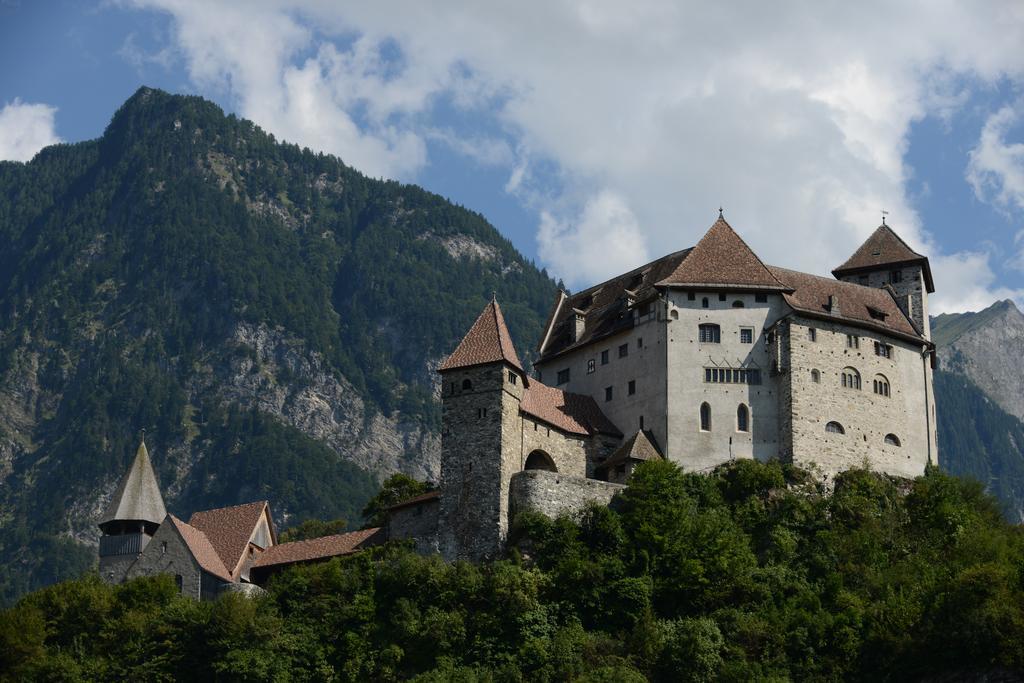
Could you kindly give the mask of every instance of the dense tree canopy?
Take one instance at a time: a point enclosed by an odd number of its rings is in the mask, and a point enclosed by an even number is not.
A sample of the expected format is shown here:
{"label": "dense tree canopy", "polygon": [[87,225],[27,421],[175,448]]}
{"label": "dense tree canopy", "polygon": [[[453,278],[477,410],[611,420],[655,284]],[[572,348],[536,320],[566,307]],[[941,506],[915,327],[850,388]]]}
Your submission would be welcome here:
{"label": "dense tree canopy", "polygon": [[491,681],[917,680],[947,675],[1024,673],[1024,540],[1019,527],[1009,526],[981,487],[932,471],[912,482],[895,481],[867,470],[842,474],[831,496],[791,467],[744,461],[705,476],[683,473],[667,462],[644,463],[613,508],[591,507],[575,519],[520,515],[508,560],[479,565],[420,557],[400,545],[282,572],[259,600],[229,595],[212,604],[178,598],[169,579],[144,579],[111,589],[92,576],[38,591],[0,615],[0,666],[6,679],[349,680]]}

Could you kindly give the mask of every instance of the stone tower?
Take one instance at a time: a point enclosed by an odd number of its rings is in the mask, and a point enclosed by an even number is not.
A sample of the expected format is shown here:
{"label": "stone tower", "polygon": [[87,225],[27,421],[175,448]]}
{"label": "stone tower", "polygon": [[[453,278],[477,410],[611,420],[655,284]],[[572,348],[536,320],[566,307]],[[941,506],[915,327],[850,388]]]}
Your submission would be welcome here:
{"label": "stone tower", "polygon": [[832,271],[837,279],[874,287],[891,287],[900,307],[925,338],[930,340],[930,326],[928,314],[927,295],[935,291],[928,259],[910,248],[884,221],[876,230],[846,262]]}
{"label": "stone tower", "polygon": [[123,581],[129,568],[142,553],[167,514],[144,440],[138,446],[135,459],[119,485],[99,524],[102,533],[99,552],[99,569],[102,579],[110,583],[119,583]]}
{"label": "stone tower", "polygon": [[528,378],[517,356],[498,303],[493,300],[485,308],[460,344],[439,369],[442,381],[442,439],[440,533],[440,553],[448,560],[462,559],[475,561],[496,557],[503,547],[508,527],[510,478],[519,469],[519,410]]}

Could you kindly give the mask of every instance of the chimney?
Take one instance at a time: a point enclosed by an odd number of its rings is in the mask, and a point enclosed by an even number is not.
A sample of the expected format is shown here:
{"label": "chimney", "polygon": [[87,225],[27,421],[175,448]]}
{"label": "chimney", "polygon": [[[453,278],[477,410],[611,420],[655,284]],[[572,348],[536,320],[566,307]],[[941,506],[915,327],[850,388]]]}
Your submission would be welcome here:
{"label": "chimney", "polygon": [[573,342],[579,341],[583,336],[585,329],[585,316],[584,312],[575,308],[573,309],[574,323],[572,328],[573,338]]}
{"label": "chimney", "polygon": [[840,315],[840,308],[838,295],[831,294],[828,298],[828,308],[829,312],[833,315]]}

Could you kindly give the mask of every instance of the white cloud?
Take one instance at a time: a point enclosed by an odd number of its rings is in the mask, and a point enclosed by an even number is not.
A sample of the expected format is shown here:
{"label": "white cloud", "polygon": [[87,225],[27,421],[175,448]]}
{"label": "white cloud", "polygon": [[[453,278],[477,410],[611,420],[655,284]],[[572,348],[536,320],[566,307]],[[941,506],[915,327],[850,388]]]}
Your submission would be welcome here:
{"label": "white cloud", "polygon": [[29,161],[44,147],[62,141],[56,134],[54,119],[57,109],[49,105],[37,103],[25,103],[17,98],[0,109],[0,160]]}
{"label": "white cloud", "polygon": [[1005,209],[1013,207],[1024,211],[1024,143],[1007,142],[1006,138],[1012,127],[1021,120],[1021,112],[1016,109],[1024,109],[1024,99],[1014,107],[1005,106],[989,117],[982,130],[978,144],[970,153],[967,177],[977,197],[984,201],[991,201]]}
{"label": "white cloud", "polygon": [[572,286],[584,286],[649,253],[655,255],[692,245],[713,221],[721,202],[731,223],[766,261],[823,273],[846,258],[875,227],[883,207],[907,242],[936,256],[936,274],[950,267],[952,280],[970,255],[942,257],[912,207],[903,160],[911,123],[930,113],[946,118],[965,101],[966,84],[1024,77],[1024,5],[1012,0],[987,4],[984,12],[969,4],[948,4],[939,11],[927,0],[850,3],[705,3],[670,0],[628,3],[590,1],[495,3],[338,2],[253,0],[245,5],[211,0],[132,0],[136,6],[159,8],[174,15],[177,39],[196,83],[230,90],[239,101],[239,112],[289,140],[333,152],[366,172],[415,179],[426,163],[426,140],[445,124],[431,119],[439,98],[502,127],[509,134],[508,190],[537,212],[541,260]]}
{"label": "white cloud", "polygon": [[936,293],[930,297],[930,314],[948,313],[983,310],[996,300],[1013,299],[1019,307],[1024,308],[1024,290],[1004,287],[996,284],[996,277],[990,265],[990,254],[983,252],[962,252],[948,256],[942,255],[930,259],[935,279]]}

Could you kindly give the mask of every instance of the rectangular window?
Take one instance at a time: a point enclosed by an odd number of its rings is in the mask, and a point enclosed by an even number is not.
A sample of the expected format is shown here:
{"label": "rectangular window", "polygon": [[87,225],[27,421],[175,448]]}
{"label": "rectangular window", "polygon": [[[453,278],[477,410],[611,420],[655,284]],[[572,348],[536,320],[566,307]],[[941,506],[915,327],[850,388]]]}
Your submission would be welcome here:
{"label": "rectangular window", "polygon": [[701,324],[699,327],[699,341],[702,343],[720,343],[720,327],[715,324]]}
{"label": "rectangular window", "polygon": [[890,275],[890,281],[893,283],[898,283],[902,282],[902,275],[903,275],[901,270],[893,270]]}
{"label": "rectangular window", "polygon": [[557,385],[562,385],[568,383],[570,379],[570,369],[566,368],[558,371],[557,376]]}
{"label": "rectangular window", "polygon": [[712,380],[712,376],[713,370],[709,368],[705,368],[705,382],[709,384]]}
{"label": "rectangular window", "polygon": [[816,342],[816,337],[817,337],[815,328],[808,328],[808,340],[811,342]]}
{"label": "rectangular window", "polygon": [[847,334],[847,342],[846,344],[847,348],[855,349],[859,348],[859,337],[855,335],[851,335]]}
{"label": "rectangular window", "polygon": [[623,344],[618,347],[618,357],[623,358],[628,356],[629,348],[628,342],[627,344]]}
{"label": "rectangular window", "polygon": [[726,301],[727,297],[726,293],[720,293],[719,296],[719,301],[723,301],[722,302]]}
{"label": "rectangular window", "polygon": [[601,365],[607,365],[609,362],[609,351],[604,349],[601,353]]}
{"label": "rectangular window", "polygon": [[639,426],[640,430],[644,430],[644,416],[640,414],[639,419]]}
{"label": "rectangular window", "polygon": [[512,385],[516,385],[517,383],[517,376],[514,371],[509,371],[508,376],[509,381]]}
{"label": "rectangular window", "polygon": [[709,383],[735,384],[758,385],[761,383],[760,369],[750,368],[704,368],[704,382]]}
{"label": "rectangular window", "polygon": [[612,400],[613,394],[613,387],[609,387],[611,386],[605,388],[605,401],[607,402]]}
{"label": "rectangular window", "polygon": [[628,383],[628,395],[634,395],[636,392],[636,384],[635,380],[630,380]]}
{"label": "rectangular window", "polygon": [[696,298],[696,293],[694,292],[688,292],[687,295],[687,300],[690,301],[694,301]]}
{"label": "rectangular window", "polygon": [[596,364],[594,359],[589,359],[587,362],[587,373],[592,375],[596,368]]}
{"label": "rectangular window", "polygon": [[752,344],[753,340],[753,328],[740,328],[740,342],[744,344]]}
{"label": "rectangular window", "polygon": [[755,303],[767,303],[767,294],[763,293],[756,293],[755,296]]}
{"label": "rectangular window", "polygon": [[641,337],[637,339],[637,348],[643,348],[643,338]]}
{"label": "rectangular window", "polygon": [[874,342],[875,351],[876,355],[886,358],[891,358],[892,354],[892,347],[888,345],[878,342]]}

